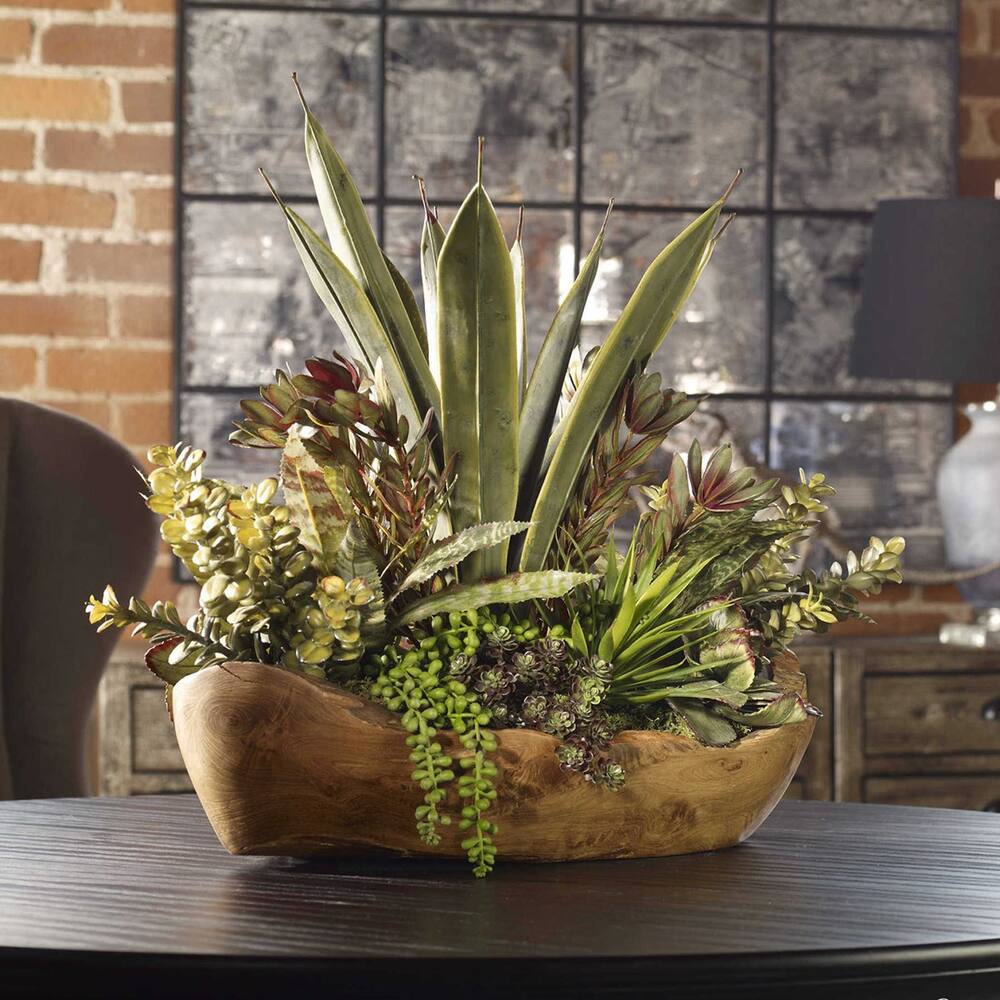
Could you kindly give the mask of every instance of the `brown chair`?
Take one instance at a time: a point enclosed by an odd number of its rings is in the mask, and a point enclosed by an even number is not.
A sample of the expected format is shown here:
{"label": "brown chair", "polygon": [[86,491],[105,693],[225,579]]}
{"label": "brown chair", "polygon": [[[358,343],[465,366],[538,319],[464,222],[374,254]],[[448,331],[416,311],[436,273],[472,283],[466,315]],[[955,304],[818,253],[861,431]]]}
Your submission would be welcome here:
{"label": "brown chair", "polygon": [[82,611],[89,593],[99,594],[110,581],[121,596],[141,592],[155,557],[157,534],[154,518],[143,504],[132,455],[103,432],[82,421],[50,409],[17,400],[0,398],[0,799],[77,796],[88,793],[85,730],[99,682],[118,635],[110,631],[98,635]]}

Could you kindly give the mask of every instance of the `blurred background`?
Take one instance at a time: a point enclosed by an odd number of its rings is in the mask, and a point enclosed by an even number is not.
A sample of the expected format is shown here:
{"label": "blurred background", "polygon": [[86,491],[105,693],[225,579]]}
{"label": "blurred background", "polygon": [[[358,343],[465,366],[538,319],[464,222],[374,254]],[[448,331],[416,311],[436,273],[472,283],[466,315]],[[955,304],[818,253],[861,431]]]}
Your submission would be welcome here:
{"label": "blurred background", "polygon": [[[224,443],[238,403],[277,367],[342,348],[339,335],[312,291],[256,169],[261,166],[312,222],[293,70],[356,178],[389,254],[417,289],[420,203],[411,174],[421,173],[446,222],[474,179],[476,135],[487,136],[485,180],[512,238],[518,206],[525,205],[529,330],[536,347],[600,224],[609,195],[618,201],[585,325],[588,344],[601,341],[651,257],[742,168],[747,171],[731,203],[739,216],[654,364],[675,388],[711,394],[693,428],[707,445],[731,437],[745,460],[786,471],[823,469],[838,489],[835,531],[854,547],[872,535],[906,534],[910,568],[944,569],[943,535],[933,487],[936,464],[956,433],[955,400],[989,399],[996,386],[855,378],[848,373],[848,353],[875,203],[886,197],[990,196],[1000,169],[1000,0],[424,0],[209,2],[162,0],[19,0],[0,15],[0,392],[70,412],[109,431],[144,461],[146,446],[179,437],[209,444],[211,469],[241,479],[273,470],[273,455],[234,450]],[[896,588],[871,606],[883,635],[918,635],[970,615],[953,586],[933,583]],[[137,693],[123,681],[110,701],[111,731],[163,712],[157,687]],[[176,595],[181,586],[165,553],[146,589],[157,597]],[[147,771],[164,771],[155,755],[175,750],[151,747]]]}

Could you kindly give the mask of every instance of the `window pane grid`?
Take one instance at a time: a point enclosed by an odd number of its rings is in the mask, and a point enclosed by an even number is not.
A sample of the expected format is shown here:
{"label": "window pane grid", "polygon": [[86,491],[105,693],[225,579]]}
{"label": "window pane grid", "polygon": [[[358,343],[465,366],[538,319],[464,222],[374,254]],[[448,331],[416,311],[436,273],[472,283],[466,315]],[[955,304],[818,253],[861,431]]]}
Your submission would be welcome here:
{"label": "window pane grid", "polygon": [[[525,117],[522,145],[538,161],[504,171],[511,136],[487,137],[487,184],[493,152],[494,187],[515,183],[542,196],[523,200],[507,187],[494,202],[503,215],[524,204],[527,223],[536,215],[548,264],[575,273],[593,235],[593,217],[605,209],[597,189],[621,189],[612,223],[626,229],[618,267],[635,282],[634,265],[653,232],[663,244],[690,214],[702,210],[720,183],[703,175],[724,158],[704,151],[710,138],[691,133],[682,112],[654,96],[673,87],[653,58],[622,70],[622,53],[641,52],[646,40],[698,74],[692,94],[711,93],[723,116],[747,102],[749,113],[728,114],[723,148],[740,148],[752,159],[759,142],[759,165],[747,174],[735,207],[749,234],[740,261],[743,281],[717,282],[699,305],[681,358],[691,371],[674,373],[681,387],[708,391],[720,410],[759,414],[763,422],[747,451],[770,466],[802,450],[789,444],[788,420],[840,419],[887,442],[904,440],[897,418],[908,409],[925,417],[953,400],[953,387],[940,383],[902,384],[857,382],[842,372],[866,231],[876,197],[886,195],[877,141],[864,126],[840,130],[828,151],[817,144],[813,108],[791,107],[803,61],[822,74],[824,53],[836,49],[850,79],[831,78],[829,102],[814,112],[835,121],[838,108],[865,84],[859,53],[903,64],[887,88],[888,114],[903,121],[898,141],[911,160],[900,193],[950,194],[954,184],[955,124],[949,121],[947,150],[940,144],[941,119],[910,114],[906,95],[914,79],[906,68],[927,56],[936,64],[932,100],[956,110],[957,4],[952,0],[860,2],[854,24],[835,0],[491,0],[471,5],[460,0],[365,0],[335,3],[181,2],[178,55],[177,218],[177,424],[187,430],[213,397],[224,403],[257,390],[231,370],[222,381],[198,375],[197,352],[227,323],[201,322],[198,301],[211,301],[212,282],[232,291],[232,274],[212,275],[205,244],[188,237],[197,212],[241,212],[271,199],[249,184],[188,183],[199,155],[209,171],[219,169],[219,149],[189,113],[207,79],[199,55],[188,52],[191,27],[217,11],[244,26],[283,14],[313,25],[326,16],[358,26],[355,46],[338,54],[352,75],[344,102],[334,86],[322,94],[356,125],[357,145],[373,153],[366,198],[379,239],[412,266],[404,227],[408,209],[418,236],[420,201],[404,193],[404,171],[425,146],[420,107],[399,105],[437,69],[414,57],[428,37],[447,46],[459,70],[475,32],[492,32],[494,52],[509,35],[512,58],[523,60],[506,82],[514,115]],[[300,289],[284,276],[274,287],[280,303],[254,316],[253,343],[266,343],[266,322],[304,316]],[[467,173],[459,142],[468,123],[443,122],[430,147],[457,179]],[[828,169],[835,188],[842,164],[871,161],[869,189],[852,193],[857,204],[840,203],[822,177]],[[268,276],[245,266],[256,237],[231,252],[233,266],[264,303]],[[539,112],[518,103],[524,79],[541,70],[553,73],[536,91],[553,103]],[[263,355],[299,363],[298,342],[275,331]],[[566,276],[538,273],[537,312],[549,307]],[[676,168],[655,177],[656,145],[678,157]],[[447,190],[431,201],[447,213],[462,201]],[[314,200],[304,189],[289,191],[286,201],[308,207]],[[243,141],[225,121],[215,124],[224,143]],[[287,85],[265,74],[255,82],[262,92]],[[748,341],[725,341],[730,324],[747,331]],[[919,440],[937,439],[938,416]],[[739,300],[759,288],[759,306]],[[281,163],[300,152],[281,146]],[[803,164],[803,150],[817,155],[817,163]],[[716,123],[709,117],[697,124],[708,133]],[[321,78],[321,63],[304,73]],[[703,158],[687,157],[685,141]],[[556,260],[564,244],[571,261]],[[800,56],[810,44],[818,58]]]}

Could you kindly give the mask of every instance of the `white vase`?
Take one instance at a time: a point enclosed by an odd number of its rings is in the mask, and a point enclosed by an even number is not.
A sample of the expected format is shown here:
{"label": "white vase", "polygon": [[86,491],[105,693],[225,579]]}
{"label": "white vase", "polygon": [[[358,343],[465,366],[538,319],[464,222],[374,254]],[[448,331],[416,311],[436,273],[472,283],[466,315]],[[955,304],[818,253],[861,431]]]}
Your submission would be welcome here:
{"label": "white vase", "polygon": [[[956,569],[972,568],[1000,561],[1000,409],[995,401],[964,407],[972,425],[971,430],[948,451],[940,464],[937,476],[937,487],[945,534],[945,541],[949,564]],[[1000,569],[959,585],[965,599],[978,608],[1000,607]]]}

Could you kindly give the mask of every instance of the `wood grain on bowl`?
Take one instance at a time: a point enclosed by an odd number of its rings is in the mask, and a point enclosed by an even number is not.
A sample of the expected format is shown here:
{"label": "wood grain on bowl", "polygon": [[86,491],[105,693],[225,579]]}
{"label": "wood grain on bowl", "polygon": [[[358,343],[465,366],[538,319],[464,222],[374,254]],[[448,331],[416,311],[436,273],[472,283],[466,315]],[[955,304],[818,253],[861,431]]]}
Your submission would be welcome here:
{"label": "wood grain on bowl", "polygon": [[[398,715],[335,686],[275,667],[253,663],[230,663],[201,670],[175,685],[172,701],[178,742],[193,784],[217,836],[230,853],[308,857],[390,852],[409,855],[464,857],[456,824],[442,829],[442,842],[434,848],[422,843],[415,832],[414,810],[423,798],[410,776],[413,768]],[[794,775],[816,724],[812,717],[804,722],[754,733],[730,747],[712,748],[670,733],[625,731],[614,739],[610,753],[628,772],[624,789],[614,793],[560,767],[554,753],[558,740],[528,728],[498,730],[498,797],[489,815],[499,826],[497,842],[505,859],[547,861],[664,856],[727,847],[747,838],[774,808]],[[789,660],[778,668],[783,681],[804,692],[804,680]],[[439,739],[446,753],[463,753],[454,734],[441,732]]]}

